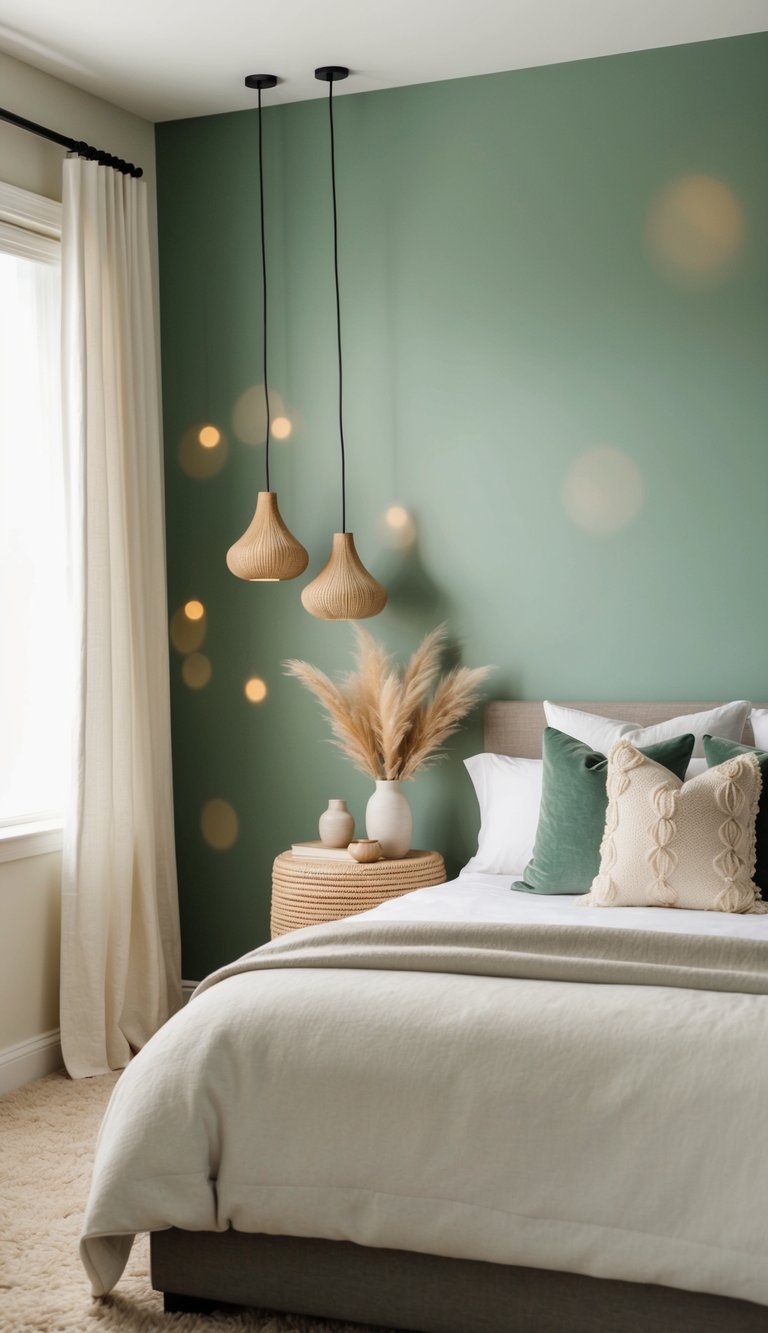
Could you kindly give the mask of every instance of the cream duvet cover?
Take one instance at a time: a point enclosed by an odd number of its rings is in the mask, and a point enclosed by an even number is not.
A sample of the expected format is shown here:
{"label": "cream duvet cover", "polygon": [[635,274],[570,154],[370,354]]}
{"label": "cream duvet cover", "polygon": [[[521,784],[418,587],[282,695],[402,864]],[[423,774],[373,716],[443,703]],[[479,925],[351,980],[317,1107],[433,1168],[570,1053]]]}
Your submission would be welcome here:
{"label": "cream duvet cover", "polygon": [[507,880],[477,877],[407,895],[360,917],[287,935],[212,976],[130,1065],[116,1087],[100,1135],[80,1251],[96,1295],[118,1282],[136,1231],[175,1227],[310,1236],[702,1290],[768,1304],[768,1142],[762,1125],[768,1108],[768,918],[638,909],[588,911],[563,899],[538,900],[510,891]]}

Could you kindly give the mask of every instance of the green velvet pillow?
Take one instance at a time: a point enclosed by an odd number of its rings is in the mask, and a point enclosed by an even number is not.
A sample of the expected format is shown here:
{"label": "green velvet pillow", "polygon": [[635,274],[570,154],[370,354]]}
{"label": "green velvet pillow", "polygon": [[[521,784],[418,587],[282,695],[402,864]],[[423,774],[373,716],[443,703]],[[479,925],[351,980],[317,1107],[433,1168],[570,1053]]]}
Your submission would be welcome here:
{"label": "green velvet pillow", "polygon": [[763,899],[768,899],[768,752],[718,737],[704,735],[703,746],[708,766],[713,767],[745,753],[752,753],[756,755],[760,769],[762,785],[755,826],[756,850],[756,861],[753,879],[758,886]]}
{"label": "green velvet pillow", "polygon": [[[586,894],[600,867],[600,847],[603,836],[608,801],[606,789],[608,759],[576,739],[548,726],[543,732],[543,775],[542,798],[533,855],[526,868],[523,880],[513,885],[514,889],[541,894]],[[694,736],[689,734],[640,748],[642,753],[670,770],[683,781],[694,746]]]}

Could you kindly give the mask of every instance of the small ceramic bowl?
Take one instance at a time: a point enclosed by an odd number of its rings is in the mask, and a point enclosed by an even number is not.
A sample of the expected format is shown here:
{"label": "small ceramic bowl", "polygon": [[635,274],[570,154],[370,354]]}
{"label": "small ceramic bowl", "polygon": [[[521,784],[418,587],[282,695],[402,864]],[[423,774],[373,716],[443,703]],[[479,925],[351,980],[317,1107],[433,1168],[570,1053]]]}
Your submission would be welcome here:
{"label": "small ceramic bowl", "polygon": [[369,863],[374,862],[380,859],[382,855],[381,847],[379,841],[375,839],[356,839],[348,844],[348,849],[353,858],[358,862],[363,863]]}

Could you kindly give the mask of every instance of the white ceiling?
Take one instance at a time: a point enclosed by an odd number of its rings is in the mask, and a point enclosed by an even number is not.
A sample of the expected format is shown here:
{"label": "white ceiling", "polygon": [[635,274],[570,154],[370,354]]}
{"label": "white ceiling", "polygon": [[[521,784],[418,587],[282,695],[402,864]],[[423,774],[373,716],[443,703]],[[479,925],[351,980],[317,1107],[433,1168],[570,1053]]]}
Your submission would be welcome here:
{"label": "white ceiling", "polygon": [[768,29],[768,0],[216,0],[210,5],[189,0],[1,0],[0,49],[153,121],[251,108],[257,95],[242,87],[245,73],[275,72],[283,82],[267,99],[282,102],[318,97],[328,90],[313,79],[314,66],[325,63],[347,64],[355,74],[338,91],[352,93],[724,37]]}

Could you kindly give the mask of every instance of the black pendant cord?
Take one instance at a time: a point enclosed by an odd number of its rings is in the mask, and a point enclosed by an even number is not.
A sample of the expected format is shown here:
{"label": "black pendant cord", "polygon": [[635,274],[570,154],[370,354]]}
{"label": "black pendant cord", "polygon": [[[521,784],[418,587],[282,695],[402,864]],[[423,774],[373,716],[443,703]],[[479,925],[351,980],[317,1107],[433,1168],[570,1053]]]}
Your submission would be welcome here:
{"label": "black pendant cord", "polygon": [[101,165],[106,165],[124,174],[138,178],[143,175],[142,169],[129,162],[90,145],[82,141],[78,141],[41,125],[6,109],[0,107],[0,120],[53,142],[84,158],[97,161]]}
{"label": "black pendant cord", "polygon": [[266,490],[270,491],[269,451],[270,447],[271,422],[268,383],[268,314],[266,252],[265,239],[264,202],[262,123],[262,90],[258,88],[258,126],[259,160],[260,212],[261,247],[263,298],[263,367],[266,420],[265,456]]}
{"label": "black pendant cord", "polygon": [[343,422],[343,378],[340,299],[338,255],[338,238],[334,130],[332,97],[333,93],[333,78],[329,82],[329,111],[333,216],[334,263],[337,327],[339,403],[339,428],[341,459],[342,520],[341,532],[346,532],[346,483],[345,448]]}

